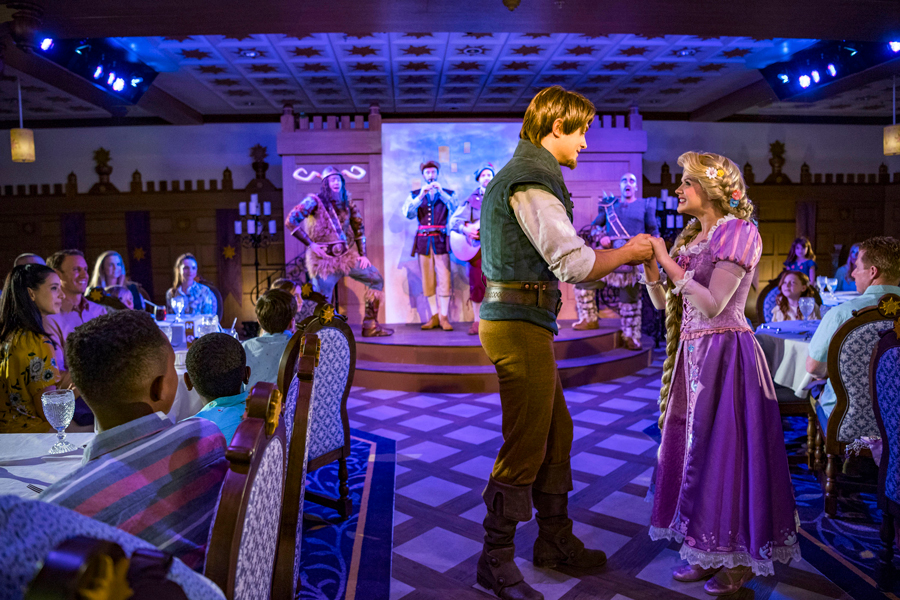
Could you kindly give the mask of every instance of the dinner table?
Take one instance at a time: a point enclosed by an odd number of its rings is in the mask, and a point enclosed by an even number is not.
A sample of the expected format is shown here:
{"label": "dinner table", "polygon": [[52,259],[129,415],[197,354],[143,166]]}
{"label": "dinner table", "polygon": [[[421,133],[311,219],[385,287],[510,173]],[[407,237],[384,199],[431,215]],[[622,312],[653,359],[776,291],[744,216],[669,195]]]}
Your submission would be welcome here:
{"label": "dinner table", "polygon": [[28,499],[38,499],[39,490],[43,490],[63,477],[73,472],[81,466],[85,446],[94,437],[95,433],[68,433],[65,439],[77,447],[74,451],[62,454],[52,455],[48,452],[57,440],[57,433],[9,433],[0,435],[0,495],[15,495]]}
{"label": "dinner table", "polygon": [[809,398],[809,392],[806,388],[815,378],[806,371],[806,362],[811,338],[821,321],[817,320],[795,320],[760,324],[756,331],[755,336],[763,351],[773,379],[775,383],[791,389],[798,398]]}
{"label": "dinner table", "polygon": [[187,370],[185,362],[188,349],[185,333],[189,323],[193,328],[195,337],[206,333],[202,328],[200,319],[205,315],[183,315],[179,320],[174,315],[168,314],[164,321],[157,322],[169,338],[175,352],[175,368],[178,375],[178,385],[175,400],[171,409],[168,414],[173,420],[177,422],[194,415],[206,404],[195,389],[189,390],[183,377]]}

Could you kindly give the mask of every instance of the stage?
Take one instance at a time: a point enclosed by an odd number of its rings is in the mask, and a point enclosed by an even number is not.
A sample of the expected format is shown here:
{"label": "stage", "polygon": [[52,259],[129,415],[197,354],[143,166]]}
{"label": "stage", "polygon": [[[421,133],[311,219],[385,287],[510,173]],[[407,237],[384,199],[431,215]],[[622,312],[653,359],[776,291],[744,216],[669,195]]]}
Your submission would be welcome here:
{"label": "stage", "polygon": [[[351,326],[356,338],[357,363],[353,385],[375,389],[444,393],[493,393],[499,391],[495,370],[481,347],[479,337],[466,335],[471,323],[453,323],[454,331],[446,332],[440,329],[422,331],[419,324],[389,324],[396,331],[392,337],[362,338],[360,325]],[[642,350],[630,351],[622,347],[618,319],[601,319],[599,330],[577,331],[572,329],[573,321],[559,321],[560,333],[555,339],[554,349],[563,386],[567,388],[603,382],[634,373],[649,366],[652,359],[653,339],[644,336]]]}

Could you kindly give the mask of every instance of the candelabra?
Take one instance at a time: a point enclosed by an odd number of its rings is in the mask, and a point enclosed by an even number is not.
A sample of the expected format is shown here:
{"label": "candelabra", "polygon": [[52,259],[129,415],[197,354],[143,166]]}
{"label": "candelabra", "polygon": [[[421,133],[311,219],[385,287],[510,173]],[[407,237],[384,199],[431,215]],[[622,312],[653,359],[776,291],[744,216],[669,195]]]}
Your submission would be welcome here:
{"label": "candelabra", "polygon": [[235,234],[239,237],[242,247],[254,248],[254,264],[256,285],[255,289],[258,293],[260,284],[259,271],[260,273],[259,249],[267,247],[274,241],[277,233],[277,220],[268,218],[267,231],[264,230],[262,217],[267,217],[271,215],[271,202],[264,202],[260,205],[257,194],[252,194],[250,202],[239,202],[239,215],[246,218],[246,228],[243,220],[236,220],[234,224]]}

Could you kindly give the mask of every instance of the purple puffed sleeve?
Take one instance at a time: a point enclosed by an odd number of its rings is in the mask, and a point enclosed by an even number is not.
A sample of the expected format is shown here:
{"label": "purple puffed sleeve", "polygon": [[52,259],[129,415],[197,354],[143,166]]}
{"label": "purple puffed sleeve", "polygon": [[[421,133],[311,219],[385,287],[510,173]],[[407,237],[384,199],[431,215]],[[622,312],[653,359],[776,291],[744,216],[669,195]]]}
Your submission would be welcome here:
{"label": "purple puffed sleeve", "polygon": [[762,248],[762,241],[757,227],[750,222],[739,219],[731,219],[718,226],[713,234],[710,243],[710,249],[715,262],[722,261],[732,262],[749,271],[757,265],[760,259]]}

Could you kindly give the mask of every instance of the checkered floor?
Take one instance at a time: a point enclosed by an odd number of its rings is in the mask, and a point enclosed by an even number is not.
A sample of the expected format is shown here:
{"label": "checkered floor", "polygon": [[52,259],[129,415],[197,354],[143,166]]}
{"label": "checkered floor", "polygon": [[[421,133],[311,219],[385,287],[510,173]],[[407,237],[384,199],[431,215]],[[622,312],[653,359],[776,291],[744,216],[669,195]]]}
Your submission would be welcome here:
{"label": "checkered floor", "polygon": [[[397,440],[397,460],[391,600],[461,599],[494,597],[475,584],[475,568],[481,546],[484,506],[480,495],[501,442],[499,394],[427,394],[353,388],[349,402],[352,427]],[[658,357],[650,368],[610,382],[566,390],[566,396],[575,424],[572,464],[575,481],[569,511],[575,522],[575,532],[588,546],[603,549],[610,559],[602,574],[579,578],[555,571],[535,568],[529,561],[538,526],[534,520],[520,526],[517,535],[517,561],[527,580],[549,600],[650,600],[707,597],[701,583],[680,584],[671,579],[671,570],[679,561],[677,543],[652,542],[648,535],[650,504],[643,502],[656,456],[656,443],[641,432],[656,420],[656,406],[662,362]],[[796,600],[851,599],[805,561],[790,566],[776,565],[776,576],[756,579],[732,599],[739,600]]]}

